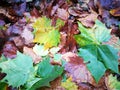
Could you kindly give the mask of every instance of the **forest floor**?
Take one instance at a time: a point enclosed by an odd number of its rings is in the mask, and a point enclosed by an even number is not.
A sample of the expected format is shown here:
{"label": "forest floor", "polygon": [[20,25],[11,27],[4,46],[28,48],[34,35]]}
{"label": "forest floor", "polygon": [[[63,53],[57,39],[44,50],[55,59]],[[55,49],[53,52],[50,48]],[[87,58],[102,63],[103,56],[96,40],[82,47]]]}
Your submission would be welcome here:
{"label": "forest floor", "polygon": [[0,0],[0,90],[120,90],[120,0]]}

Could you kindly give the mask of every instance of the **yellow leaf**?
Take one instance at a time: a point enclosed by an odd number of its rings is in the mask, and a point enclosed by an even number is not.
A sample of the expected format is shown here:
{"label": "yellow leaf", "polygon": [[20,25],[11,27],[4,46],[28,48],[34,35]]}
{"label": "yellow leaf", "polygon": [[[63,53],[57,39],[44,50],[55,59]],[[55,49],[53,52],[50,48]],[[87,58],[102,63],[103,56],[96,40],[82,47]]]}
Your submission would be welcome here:
{"label": "yellow leaf", "polygon": [[33,23],[33,28],[37,31],[33,34],[35,34],[34,41],[35,42],[39,43],[44,45],[45,49],[50,48],[54,46],[57,46],[60,41],[60,34],[58,30],[55,30],[57,28],[58,29],[57,26],[58,27],[62,24],[60,23],[59,25],[58,23],[56,27],[55,27],[51,26],[51,20],[45,17],[41,17],[43,18],[38,18],[34,24]]}
{"label": "yellow leaf", "polygon": [[78,87],[73,81],[72,83],[72,78],[71,77],[69,78],[64,82],[61,83],[61,86],[65,88],[67,90],[79,90],[77,89]]}

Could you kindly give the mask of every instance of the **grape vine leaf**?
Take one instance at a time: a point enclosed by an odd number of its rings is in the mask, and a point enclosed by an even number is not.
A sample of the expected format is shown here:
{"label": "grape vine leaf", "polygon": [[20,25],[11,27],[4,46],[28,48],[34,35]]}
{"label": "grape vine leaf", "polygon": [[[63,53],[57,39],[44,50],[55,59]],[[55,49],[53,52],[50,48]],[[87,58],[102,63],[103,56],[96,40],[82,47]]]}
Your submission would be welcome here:
{"label": "grape vine leaf", "polygon": [[35,34],[34,42],[41,43],[39,44],[44,44],[45,48],[50,48],[54,46],[57,46],[60,41],[60,34],[58,30],[60,29],[57,27],[62,26],[61,24],[61,20],[58,20],[57,23],[56,27],[53,27],[51,24],[51,20],[45,17],[41,17],[43,18],[38,18],[34,24],[33,23],[33,27],[35,30],[34,34]]}
{"label": "grape vine leaf", "polygon": [[27,80],[29,77],[30,72],[34,71],[33,70],[33,62],[31,58],[32,57],[30,57],[19,52],[17,52],[17,54],[16,58],[12,59],[7,58],[9,59],[8,60],[1,63],[0,62],[0,67],[2,70],[2,72],[8,74],[0,81],[8,83],[10,87],[11,86],[14,87],[18,87],[25,84]]}
{"label": "grape vine leaf", "polygon": [[40,87],[45,86],[50,86],[49,83],[51,81],[52,81],[58,77],[63,73],[64,68],[60,66],[56,65],[51,65],[50,62],[50,58],[49,57],[45,57],[41,63],[39,63],[37,71],[37,76],[40,77],[40,80],[35,83],[34,84],[29,90],[35,90]]}
{"label": "grape vine leaf", "polygon": [[107,87],[108,90],[120,90],[120,83],[117,79],[115,75],[114,77],[112,74],[110,75],[105,79],[105,83]]}
{"label": "grape vine leaf", "polygon": [[87,67],[88,69],[91,73],[94,78],[95,78],[95,79],[97,83],[104,74],[107,69],[109,69],[117,73],[118,73],[118,61],[117,50],[112,47],[108,45],[86,45],[88,46],[81,47],[79,50],[79,51],[78,55],[82,57],[87,64],[88,61]]}
{"label": "grape vine leaf", "polygon": [[79,29],[81,33],[82,34],[76,35],[75,34],[75,38],[77,42],[80,46],[83,46],[91,44],[100,44],[101,42],[105,42],[109,40],[111,38],[110,34],[110,30],[108,30],[104,24],[98,20],[97,21],[96,19],[95,24],[93,28],[89,28],[89,29],[84,27],[79,21],[78,23]]}

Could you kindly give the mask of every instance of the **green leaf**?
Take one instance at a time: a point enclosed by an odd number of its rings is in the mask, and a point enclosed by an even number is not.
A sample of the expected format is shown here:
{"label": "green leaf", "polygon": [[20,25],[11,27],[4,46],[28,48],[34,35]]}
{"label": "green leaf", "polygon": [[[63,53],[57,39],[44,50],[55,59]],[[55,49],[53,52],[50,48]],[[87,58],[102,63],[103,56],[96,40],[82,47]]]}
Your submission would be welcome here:
{"label": "green leaf", "polygon": [[2,82],[0,82],[0,90],[7,90],[8,85],[6,83]]}
{"label": "green leaf", "polygon": [[25,84],[27,80],[29,77],[30,72],[34,71],[33,70],[33,62],[31,58],[30,57],[19,52],[17,52],[17,54],[16,58],[12,59],[13,60],[9,59],[7,59],[9,60],[1,63],[0,62],[0,67],[2,70],[2,72],[7,74],[2,80],[2,82],[6,82],[7,83],[11,86],[14,87],[18,87]]}
{"label": "green leaf", "polygon": [[64,68],[56,65],[54,65],[54,66],[50,64],[50,58],[49,57],[45,57],[47,58],[43,58],[45,59],[40,63],[39,64],[37,72],[37,77],[38,75],[41,79],[33,85],[30,89],[31,90],[37,90],[35,89],[43,86],[50,86],[49,83],[49,82],[54,80],[54,79],[58,77],[62,74],[64,69],[62,69]]}
{"label": "green leaf", "polygon": [[100,45],[98,48],[98,52],[99,60],[104,63],[104,64],[107,69],[111,69],[113,71],[117,73],[119,73],[118,70],[118,57],[117,53],[118,55],[118,51],[111,46],[107,45]]}
{"label": "green leaf", "polygon": [[80,52],[78,53],[79,55],[80,56],[84,59],[85,63],[89,63],[87,65],[88,70],[89,70],[96,81],[97,83],[104,74],[106,70],[106,69],[103,63],[98,60],[97,47],[96,45],[87,45],[89,46],[85,46],[79,49]]}
{"label": "green leaf", "polygon": [[110,35],[110,30],[107,29],[103,23],[98,20],[96,20],[95,25],[93,28],[85,28],[79,21],[78,23],[79,29],[81,33],[82,34],[76,35],[75,34],[75,38],[77,42],[80,46],[83,46],[91,44],[98,44],[98,46],[101,42],[105,42],[109,40],[111,36]]}
{"label": "green leaf", "polygon": [[107,83],[106,87],[107,85],[108,90],[120,90],[120,83],[115,76],[111,75],[109,75],[107,80],[106,81],[106,85]]}
{"label": "green leaf", "polygon": [[58,28],[64,26],[64,24],[65,24],[63,20],[59,19],[57,19],[56,24],[56,28],[60,29]]}
{"label": "green leaf", "polygon": [[104,74],[107,68],[108,69],[109,69],[117,73],[118,73],[118,61],[117,50],[112,47],[108,45],[88,45],[86,46],[85,46],[79,49],[80,52],[78,53],[80,57],[81,56],[83,58],[86,63],[88,63],[87,66],[87,67],[91,73],[94,78],[95,78],[95,79],[97,83]]}

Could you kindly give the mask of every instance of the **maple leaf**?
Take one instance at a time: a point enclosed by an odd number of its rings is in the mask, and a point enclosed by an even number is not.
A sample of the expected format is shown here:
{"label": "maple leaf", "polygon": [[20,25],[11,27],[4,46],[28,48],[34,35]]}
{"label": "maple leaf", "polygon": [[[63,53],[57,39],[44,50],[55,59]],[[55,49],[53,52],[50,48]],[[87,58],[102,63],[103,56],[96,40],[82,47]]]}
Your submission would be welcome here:
{"label": "maple leaf", "polygon": [[117,79],[115,75],[114,77],[112,74],[110,75],[107,77],[106,76],[105,83],[106,85],[108,90],[120,90],[120,83]]}
{"label": "maple leaf", "polygon": [[79,29],[81,33],[80,35],[75,35],[75,38],[77,42],[80,46],[83,46],[91,44],[100,44],[101,42],[105,42],[109,40],[111,38],[110,34],[110,30],[108,30],[104,24],[98,20],[96,20],[95,23],[94,27],[89,29],[84,27],[81,23],[78,22]]}
{"label": "maple leaf", "polygon": [[23,54],[19,52],[17,52],[17,54],[16,58],[12,59],[13,60],[9,59],[8,60],[1,63],[0,62],[0,67],[2,70],[2,72],[7,74],[2,80],[2,82],[5,82],[9,84],[9,86],[16,87],[20,87],[18,86],[24,85],[29,77],[30,72],[34,71],[33,70],[33,63],[31,58],[30,57]]}
{"label": "maple leaf", "polygon": [[36,30],[34,34],[35,34],[34,42],[37,42],[41,44],[44,44],[45,49],[46,48],[50,48],[54,46],[57,46],[60,41],[60,34],[58,30],[59,25],[62,25],[60,24],[58,22],[56,27],[51,26],[51,20],[45,17],[43,17],[38,19],[37,20],[33,25],[33,28]]}

